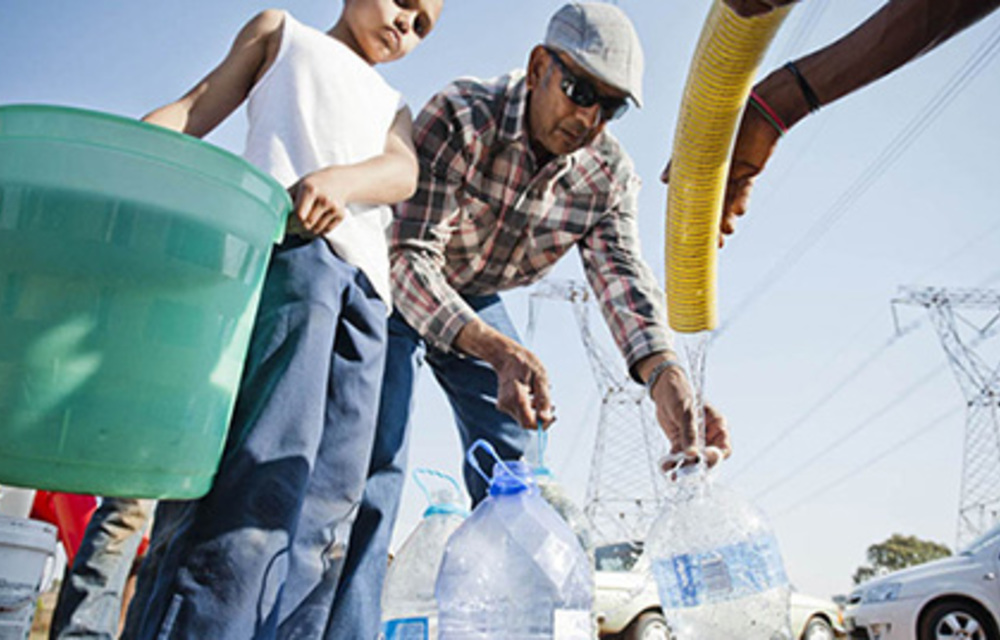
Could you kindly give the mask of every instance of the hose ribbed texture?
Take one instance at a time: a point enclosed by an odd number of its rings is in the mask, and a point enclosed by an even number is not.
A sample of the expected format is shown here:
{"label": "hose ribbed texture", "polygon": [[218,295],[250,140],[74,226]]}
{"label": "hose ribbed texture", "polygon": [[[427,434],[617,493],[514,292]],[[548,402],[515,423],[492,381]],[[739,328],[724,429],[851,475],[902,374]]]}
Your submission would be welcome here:
{"label": "hose ribbed texture", "polygon": [[674,139],[667,210],[666,253],[667,293],[670,325],[675,331],[689,333],[714,329],[717,325],[717,252],[719,228],[733,135],[763,55],[791,6],[752,18],[740,18],[720,0],[714,0],[700,37],[689,71]]}

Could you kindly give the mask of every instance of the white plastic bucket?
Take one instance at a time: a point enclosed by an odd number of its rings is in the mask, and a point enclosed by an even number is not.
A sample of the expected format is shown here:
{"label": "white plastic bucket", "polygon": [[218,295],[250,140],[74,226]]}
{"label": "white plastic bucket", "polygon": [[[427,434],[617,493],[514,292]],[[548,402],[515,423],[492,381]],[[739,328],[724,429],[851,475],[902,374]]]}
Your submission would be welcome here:
{"label": "white plastic bucket", "polygon": [[27,518],[31,510],[36,492],[34,489],[19,488],[8,486],[0,486],[0,515],[18,518]]}
{"label": "white plastic bucket", "polygon": [[36,608],[36,602],[41,592],[48,586],[56,548],[56,528],[49,524],[31,519],[0,516],[0,640],[23,640],[29,636]]}

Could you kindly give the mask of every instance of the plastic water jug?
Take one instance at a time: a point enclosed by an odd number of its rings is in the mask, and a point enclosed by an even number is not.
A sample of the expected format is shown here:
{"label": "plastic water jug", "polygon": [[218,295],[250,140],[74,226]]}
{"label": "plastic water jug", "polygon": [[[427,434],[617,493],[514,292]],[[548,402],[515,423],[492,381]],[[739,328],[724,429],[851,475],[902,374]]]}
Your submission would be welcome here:
{"label": "plastic water jug", "polygon": [[661,512],[650,530],[645,549],[649,557],[666,619],[677,640],[789,640],[791,636],[788,619],[790,590],[776,538],[761,512],[741,496],[715,481],[701,463],[675,471],[676,476]]}
{"label": "plastic water jug", "polygon": [[548,446],[548,434],[539,424],[539,429],[535,431],[530,443],[525,452],[525,459],[530,466],[541,495],[570,526],[584,550],[590,555],[592,554],[592,536],[591,529],[585,514],[566,492],[564,488],[546,462],[545,454]]}
{"label": "plastic water jug", "polygon": [[[593,599],[593,574],[587,557],[569,526],[540,495],[529,466],[521,461],[501,461],[491,446],[481,439],[470,448],[467,457],[473,468],[489,482],[489,494],[452,536],[447,545],[436,585],[441,640],[589,640],[595,636],[591,610]],[[491,478],[483,472],[475,456],[480,448],[495,460]]]}
{"label": "plastic water jug", "polygon": [[224,443],[271,248],[282,234],[291,199],[279,183],[242,159],[198,139],[146,123],[93,111],[41,105],[0,106],[0,483],[71,493],[181,499],[200,497],[210,488]]}
{"label": "plastic water jug", "polygon": [[[430,503],[421,520],[403,543],[389,566],[382,597],[383,633],[385,640],[433,640],[437,638],[437,604],[434,594],[435,583],[448,539],[469,514],[460,504],[461,490],[457,482],[449,475],[429,469],[414,469],[413,478]],[[437,481],[435,490],[430,491],[422,479]]]}

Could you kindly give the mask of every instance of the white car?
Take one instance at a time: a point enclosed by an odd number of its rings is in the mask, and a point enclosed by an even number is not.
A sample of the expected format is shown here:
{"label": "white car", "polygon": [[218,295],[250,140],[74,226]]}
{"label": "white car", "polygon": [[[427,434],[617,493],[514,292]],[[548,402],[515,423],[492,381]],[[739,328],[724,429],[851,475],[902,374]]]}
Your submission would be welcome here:
{"label": "white car", "polygon": [[864,583],[851,593],[845,612],[846,623],[852,639],[873,640],[1000,640],[998,625],[1000,618],[1000,524],[957,555],[888,574]]}
{"label": "white car", "polygon": [[[595,591],[594,606],[602,639],[622,640],[670,640],[669,629],[663,615],[654,580],[648,570],[648,565],[639,548],[628,543],[598,547],[596,554]],[[791,597],[791,627],[798,640],[831,640],[844,637],[846,632],[839,607],[833,601],[809,596],[793,591]]]}

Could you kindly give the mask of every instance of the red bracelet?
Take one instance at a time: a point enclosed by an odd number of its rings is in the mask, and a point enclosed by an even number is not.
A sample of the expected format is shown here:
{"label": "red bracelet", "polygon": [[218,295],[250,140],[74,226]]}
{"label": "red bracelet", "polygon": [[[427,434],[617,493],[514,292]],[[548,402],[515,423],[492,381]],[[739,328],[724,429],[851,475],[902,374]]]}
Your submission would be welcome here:
{"label": "red bracelet", "polygon": [[782,135],[786,133],[788,128],[772,107],[765,102],[755,91],[751,91],[750,96],[750,104],[754,106],[778,131]]}

